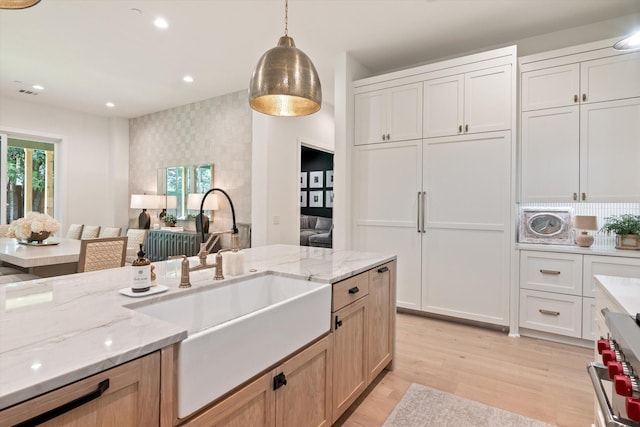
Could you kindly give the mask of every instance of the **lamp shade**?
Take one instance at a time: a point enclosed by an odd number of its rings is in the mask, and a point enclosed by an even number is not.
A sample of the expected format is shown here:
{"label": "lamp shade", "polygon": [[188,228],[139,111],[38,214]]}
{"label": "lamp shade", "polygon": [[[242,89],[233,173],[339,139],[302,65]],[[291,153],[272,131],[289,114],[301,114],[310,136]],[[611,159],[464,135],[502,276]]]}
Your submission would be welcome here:
{"label": "lamp shade", "polygon": [[138,194],[131,194],[130,208],[135,209],[153,209],[157,208],[158,200],[156,195]]}
{"label": "lamp shade", "polygon": [[597,221],[597,217],[595,216],[576,215],[574,218],[574,228],[580,230],[597,230],[598,228]]}
{"label": "lamp shade", "polygon": [[292,38],[285,35],[280,38],[277,46],[269,50],[263,54],[252,74],[249,86],[249,101],[252,109],[265,114],[277,116],[303,116],[317,112],[321,107],[322,99],[321,86],[318,74],[312,62],[306,54],[296,47]]}
{"label": "lamp shade", "polygon": [[28,8],[35,5],[41,1],[39,0],[0,0],[0,9],[21,9]]}
{"label": "lamp shade", "polygon": [[156,196],[157,200],[157,206],[155,206],[159,209],[175,209],[177,206],[177,196],[173,195],[158,195]]}
{"label": "lamp shade", "polygon": [[[200,210],[200,206],[204,195],[203,193],[189,193],[187,200],[187,209],[192,210]],[[202,209],[205,211],[218,210],[218,203],[217,196],[213,194],[209,194]]]}

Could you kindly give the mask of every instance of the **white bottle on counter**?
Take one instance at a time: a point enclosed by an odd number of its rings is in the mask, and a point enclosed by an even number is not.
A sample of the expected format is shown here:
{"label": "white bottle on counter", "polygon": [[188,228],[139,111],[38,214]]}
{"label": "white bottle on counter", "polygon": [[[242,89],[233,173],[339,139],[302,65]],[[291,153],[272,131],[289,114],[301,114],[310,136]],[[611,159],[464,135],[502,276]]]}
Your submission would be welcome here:
{"label": "white bottle on counter", "polygon": [[224,274],[232,275],[234,276],[244,274],[244,253],[238,250],[239,251],[230,251],[222,253],[223,259],[223,270]]}

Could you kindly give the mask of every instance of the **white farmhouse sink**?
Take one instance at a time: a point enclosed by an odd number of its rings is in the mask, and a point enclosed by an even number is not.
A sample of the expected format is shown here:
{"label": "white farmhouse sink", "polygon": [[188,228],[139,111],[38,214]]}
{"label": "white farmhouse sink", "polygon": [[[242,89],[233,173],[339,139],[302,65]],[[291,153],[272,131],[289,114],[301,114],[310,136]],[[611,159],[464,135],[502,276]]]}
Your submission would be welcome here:
{"label": "white farmhouse sink", "polygon": [[233,282],[134,308],[137,311],[181,326],[188,330],[188,338],[179,344],[177,365],[178,399],[178,417],[183,418],[234,388],[326,332],[330,330],[331,285],[272,275],[264,275],[245,280]]}

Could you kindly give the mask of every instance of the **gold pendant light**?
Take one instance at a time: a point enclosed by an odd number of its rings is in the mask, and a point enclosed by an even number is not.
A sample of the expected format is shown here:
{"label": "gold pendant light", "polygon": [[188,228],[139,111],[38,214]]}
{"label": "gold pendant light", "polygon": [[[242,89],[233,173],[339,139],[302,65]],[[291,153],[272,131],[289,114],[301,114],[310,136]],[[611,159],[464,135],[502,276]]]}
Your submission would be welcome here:
{"label": "gold pendant light", "polygon": [[24,9],[35,5],[41,1],[39,0],[0,0],[0,9]]}
{"label": "gold pendant light", "polygon": [[288,0],[285,0],[285,35],[280,38],[276,47],[269,50],[263,54],[252,74],[249,87],[249,101],[252,109],[265,114],[277,116],[302,116],[314,113],[320,109],[322,101],[321,86],[317,72],[313,64],[306,54],[296,47],[292,38],[288,36]]}

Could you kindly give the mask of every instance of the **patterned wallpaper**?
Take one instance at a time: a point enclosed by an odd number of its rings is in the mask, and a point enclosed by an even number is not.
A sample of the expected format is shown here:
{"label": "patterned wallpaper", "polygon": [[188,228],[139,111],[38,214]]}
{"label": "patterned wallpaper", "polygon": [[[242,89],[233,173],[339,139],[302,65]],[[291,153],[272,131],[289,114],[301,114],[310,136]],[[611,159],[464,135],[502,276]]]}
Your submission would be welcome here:
{"label": "patterned wallpaper", "polygon": [[[247,101],[247,92],[243,90],[233,93],[181,106],[136,118],[130,120],[130,147],[129,188],[131,194],[141,193],[156,194],[157,186],[157,169],[175,166],[209,163],[214,164],[214,185],[228,192],[234,204],[237,222],[242,223],[249,223],[251,219],[251,181],[252,113]],[[223,195],[219,194],[220,209],[214,214],[213,230],[231,229],[231,211]],[[129,210],[130,224],[137,224],[138,210]]]}

